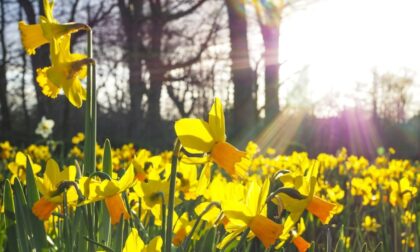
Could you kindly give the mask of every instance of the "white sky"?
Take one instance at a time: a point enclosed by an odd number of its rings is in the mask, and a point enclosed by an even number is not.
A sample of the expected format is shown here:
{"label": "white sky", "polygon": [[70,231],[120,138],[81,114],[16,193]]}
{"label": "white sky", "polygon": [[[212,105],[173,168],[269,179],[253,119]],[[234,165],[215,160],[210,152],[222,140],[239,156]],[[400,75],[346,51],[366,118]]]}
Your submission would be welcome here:
{"label": "white sky", "polygon": [[[280,69],[280,75],[282,80],[293,78],[294,73],[301,70],[305,65],[309,66],[308,76],[309,80],[308,86],[312,100],[318,100],[328,94],[332,89],[343,96],[355,94],[354,88],[357,82],[370,84],[372,79],[372,69],[376,68],[381,72],[388,71],[398,73],[404,68],[415,72],[420,68],[420,0],[320,0],[302,10],[295,11],[285,18],[281,26],[280,45],[280,62],[284,63]],[[420,99],[413,96],[414,103],[409,110],[413,113],[420,109]],[[352,106],[352,102],[340,97],[336,102],[341,106]],[[281,97],[291,88],[292,84],[286,81]],[[420,91],[418,73],[415,80],[415,87],[412,92]]]}

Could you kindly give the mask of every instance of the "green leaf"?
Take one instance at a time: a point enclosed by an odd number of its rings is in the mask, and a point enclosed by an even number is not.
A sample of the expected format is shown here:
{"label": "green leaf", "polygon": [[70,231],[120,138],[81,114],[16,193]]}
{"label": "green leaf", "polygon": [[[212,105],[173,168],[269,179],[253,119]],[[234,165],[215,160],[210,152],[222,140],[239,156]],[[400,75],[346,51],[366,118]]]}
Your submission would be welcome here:
{"label": "green leaf", "polygon": [[100,205],[99,218],[101,221],[99,225],[99,241],[105,245],[105,246],[109,246],[111,243],[111,222],[108,211],[103,201],[99,202]]}
{"label": "green leaf", "polygon": [[198,251],[213,251],[215,246],[216,229],[215,228],[211,228],[199,241],[198,247]]}
{"label": "green leaf", "polygon": [[14,194],[15,214],[16,226],[18,242],[18,246],[20,251],[30,251],[30,248],[34,247],[31,243],[32,233],[30,229],[31,225],[28,216],[26,199],[21,185],[19,179],[15,178],[13,186]]}
{"label": "green leaf", "polygon": [[28,204],[31,209],[33,205],[36,201],[38,201],[40,197],[39,194],[36,184],[35,180],[35,176],[30,162],[29,157],[27,157],[26,170],[26,184],[27,182],[26,188]]}
{"label": "green leaf", "polygon": [[29,157],[27,157],[26,170],[26,185],[27,207],[27,211],[29,212],[28,217],[31,223],[31,226],[33,231],[34,239],[33,239],[36,244],[37,248],[41,248],[47,245],[46,236],[44,227],[43,222],[38,219],[32,212],[31,210],[33,206],[40,198],[38,190],[36,184],[35,175],[33,172],[32,166],[30,162]]}
{"label": "green leaf", "polygon": [[124,243],[124,223],[123,216],[122,214],[119,222],[116,227],[114,242],[112,247],[114,251],[122,251]]}
{"label": "green leaf", "polygon": [[9,180],[5,181],[3,198],[4,206],[5,219],[7,239],[6,248],[5,246],[6,251],[18,251],[18,246],[17,242],[18,240],[16,227],[15,214],[15,209],[13,199],[13,195],[11,187]]}
{"label": "green leaf", "polygon": [[104,149],[103,166],[103,171],[109,175],[112,176],[112,151],[111,144],[109,140],[110,139],[106,139],[104,145]]}

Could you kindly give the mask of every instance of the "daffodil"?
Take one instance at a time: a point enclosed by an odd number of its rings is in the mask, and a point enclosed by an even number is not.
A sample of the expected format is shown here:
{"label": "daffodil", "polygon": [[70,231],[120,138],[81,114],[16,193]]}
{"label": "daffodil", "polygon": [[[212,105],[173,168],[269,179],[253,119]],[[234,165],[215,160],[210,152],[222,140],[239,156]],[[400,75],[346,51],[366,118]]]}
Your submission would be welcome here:
{"label": "daffodil", "polygon": [[144,182],[142,181],[147,181],[148,177],[148,173],[147,171],[150,166],[151,163],[147,162],[149,157],[151,156],[151,153],[148,151],[144,149],[141,149],[134,158],[133,160],[134,170],[135,168],[136,177],[139,181]]}
{"label": "daffodil", "polygon": [[[32,212],[41,220],[48,220],[52,213],[63,201],[63,189],[59,187],[65,182],[71,182],[75,180],[76,174],[76,166],[71,166],[65,167],[61,172],[57,163],[57,162],[52,159],[49,159],[46,165],[46,169],[42,177],[44,178],[36,177],[36,181],[37,187],[40,192],[43,196],[32,206]],[[66,198],[68,204],[74,204],[80,199],[76,187],[72,186],[66,189]]]}
{"label": "daffodil", "polygon": [[54,121],[50,119],[46,119],[46,118],[47,117],[43,116],[37,127],[35,131],[36,134],[41,135],[44,139],[48,138],[48,136],[52,134],[52,129],[54,126]]}
{"label": "daffodil", "polygon": [[[21,152],[18,152],[15,157],[15,161],[8,164],[8,168],[12,174],[11,181],[14,182],[14,178],[19,178],[20,181],[24,184],[26,184],[26,178],[27,160],[27,156]],[[41,171],[41,166],[32,162],[32,159],[28,156],[29,161],[33,171],[34,175]]]}
{"label": "daffodil", "polygon": [[197,191],[196,191],[198,186],[197,173],[197,169],[196,165],[181,163],[180,163],[178,167],[177,174],[177,182],[179,182],[177,187],[180,192],[182,192],[185,200],[193,200],[197,198]]}
{"label": "daffodil", "polygon": [[280,209],[284,209],[290,212],[284,224],[284,230],[281,239],[287,239],[289,233],[293,227],[299,220],[304,211],[307,210],[319,218],[322,223],[325,224],[329,223],[329,222],[336,212],[337,205],[324,200],[314,195],[315,189],[317,182],[317,178],[319,163],[316,162],[315,164],[310,166],[305,177],[301,175],[294,177],[288,173],[280,176],[280,180],[284,183],[285,188],[289,188],[293,190],[284,190],[278,193],[273,200],[274,203],[278,205]]}
{"label": "daffodil", "polygon": [[416,222],[416,214],[413,213],[407,210],[406,210],[402,216],[402,223],[406,224],[407,225],[411,225],[411,224]]}
{"label": "daffodil", "polygon": [[409,182],[408,178],[404,177],[398,181],[392,180],[390,184],[390,192],[389,201],[393,207],[398,205],[405,209],[408,205],[412,199],[416,197],[418,189],[417,188],[410,185],[410,180]]}
{"label": "daffodil", "polygon": [[246,175],[247,170],[249,163],[246,153],[238,150],[232,145],[226,142],[225,129],[225,122],[223,108],[220,100],[217,97],[209,113],[209,121],[207,122],[200,119],[186,118],[178,120],[175,124],[175,131],[181,143],[185,150],[191,153],[208,153],[213,161],[227,172],[231,177],[242,177]]}
{"label": "daffodil", "polygon": [[84,133],[80,132],[79,132],[74,136],[72,138],[72,143],[75,145],[77,145],[83,141],[84,141],[85,137]]}
{"label": "daffodil", "polygon": [[43,0],[45,16],[40,16],[40,24],[34,24],[28,25],[23,22],[19,22],[19,29],[21,33],[22,43],[28,54],[34,54],[37,47],[50,42],[50,58],[53,66],[37,69],[37,80],[45,95],[52,98],[56,98],[60,90],[63,89],[66,96],[73,105],[80,108],[82,104],[82,101],[86,99],[86,91],[82,86],[80,80],[86,77],[86,65],[92,63],[92,60],[87,59],[85,55],[70,53],[70,44],[71,34],[81,29],[88,29],[87,25],[73,23],[65,24],[59,24],[53,16],[53,7],[54,3],[47,0]]}
{"label": "daffodil", "polygon": [[81,79],[85,78],[87,74],[87,69],[86,65],[92,63],[92,60],[81,54],[76,54],[70,53],[70,35],[65,35],[61,38],[61,42],[58,46],[58,51],[51,47],[51,54],[52,66],[39,69],[37,69],[37,80],[45,95],[52,98],[56,98],[60,90],[63,89],[65,95],[74,106],[79,108],[82,106],[82,102],[86,99],[86,89],[82,86]]}
{"label": "daffodil", "polygon": [[[154,224],[158,226],[162,226],[162,213],[163,209],[162,208],[163,204],[167,205],[169,200],[169,181],[153,180],[149,179],[147,182],[141,183],[137,183],[133,188],[137,195],[137,196],[141,198],[142,202],[142,208],[147,211],[153,214],[154,218]],[[180,199],[176,197],[175,200],[175,205],[180,204]]]}
{"label": "daffodil", "polygon": [[377,221],[376,218],[369,216],[365,216],[364,220],[362,224],[362,227],[368,232],[377,232],[378,228],[382,227],[381,226]]}
{"label": "daffodil", "polygon": [[267,212],[266,201],[269,191],[269,180],[266,180],[261,187],[255,180],[251,180],[248,184],[244,201],[238,202],[229,200],[222,203],[222,208],[224,213],[228,219],[228,222],[225,226],[226,230],[229,234],[218,244],[218,248],[224,248],[228,242],[237,237],[248,228],[250,228],[250,232],[247,239],[251,239],[256,236],[263,244],[267,248],[274,244],[274,243],[282,232],[283,226],[273,221],[267,217]]}
{"label": "daffodil", "polygon": [[162,248],[163,242],[162,238],[159,236],[154,237],[149,243],[149,244],[145,245],[144,241],[141,238],[137,230],[138,229],[132,228],[130,233],[126,239],[124,247],[122,251],[125,252],[137,251],[144,252],[160,252]]}
{"label": "daffodil", "polygon": [[104,199],[107,208],[111,219],[111,224],[118,224],[122,215],[124,219],[128,219],[130,216],[125,205],[121,196],[121,193],[132,187],[135,183],[134,167],[131,165],[126,171],[123,176],[119,180],[113,179],[104,179],[103,181],[99,181],[93,178],[89,178],[83,177],[80,180],[81,188],[84,195],[86,195],[86,199],[85,203],[88,203]]}
{"label": "daffodil", "polygon": [[180,216],[179,216],[174,224],[174,226],[173,231],[175,235],[174,236],[172,242],[175,246],[179,247],[191,231],[194,224],[195,220],[190,220],[187,212],[185,212]]}
{"label": "daffodil", "polygon": [[40,163],[43,161],[47,161],[51,158],[51,154],[47,145],[39,145],[31,144],[31,145],[27,147],[25,152],[32,158],[34,162],[39,163]]}
{"label": "daffodil", "polygon": [[[306,228],[305,229],[305,224],[303,218],[300,218],[299,224],[298,222],[297,225],[297,229],[293,229],[290,231],[291,241],[295,246],[298,250],[300,252],[304,252],[308,250],[311,246],[312,245],[308,242],[301,236],[304,232]],[[283,246],[286,241],[287,240],[282,240],[277,247],[278,248]]]}
{"label": "daffodil", "polygon": [[35,54],[35,49],[43,45],[48,43],[52,43],[57,52],[59,41],[64,35],[70,34],[76,32],[81,29],[87,29],[87,26],[83,24],[73,23],[61,24],[53,17],[53,13],[54,1],[43,0],[43,3],[45,16],[40,16],[40,24],[32,24],[28,25],[22,21],[19,22],[19,28],[21,35],[22,43],[25,49],[28,54]]}
{"label": "daffodil", "polygon": [[11,155],[13,149],[9,141],[5,141],[5,142],[0,143],[0,159],[8,159]]}

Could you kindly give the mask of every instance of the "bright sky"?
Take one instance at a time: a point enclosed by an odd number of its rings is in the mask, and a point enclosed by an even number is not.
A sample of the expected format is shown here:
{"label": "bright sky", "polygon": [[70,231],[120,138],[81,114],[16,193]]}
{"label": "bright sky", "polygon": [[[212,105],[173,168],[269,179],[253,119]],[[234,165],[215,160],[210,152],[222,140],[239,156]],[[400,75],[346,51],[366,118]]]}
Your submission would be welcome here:
{"label": "bright sky", "polygon": [[[312,100],[318,100],[327,95],[332,90],[339,93],[341,98],[337,99],[337,103],[341,106],[352,106],[350,99],[345,99],[345,95],[354,95],[354,89],[357,82],[370,84],[372,80],[372,69],[376,68],[381,72],[389,71],[397,73],[404,69],[416,72],[415,85],[412,91],[420,93],[418,70],[420,66],[420,0],[320,0],[302,10],[295,11],[283,20],[281,27],[280,54],[280,62],[284,63],[280,69],[281,80],[286,80],[281,97],[294,85],[286,79],[292,79],[305,65],[309,66],[308,75],[309,82],[308,87]],[[410,109],[412,113],[420,110],[420,99],[413,96],[414,102]]]}

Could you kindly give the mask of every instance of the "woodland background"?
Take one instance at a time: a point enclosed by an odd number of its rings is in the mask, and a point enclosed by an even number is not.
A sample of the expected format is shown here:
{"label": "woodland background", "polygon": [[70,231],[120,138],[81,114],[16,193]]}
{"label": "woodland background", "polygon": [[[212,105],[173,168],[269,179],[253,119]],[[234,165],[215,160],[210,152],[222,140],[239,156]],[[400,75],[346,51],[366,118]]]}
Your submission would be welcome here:
{"label": "woodland background", "polygon": [[[284,154],[296,150],[306,150],[311,156],[323,152],[334,153],[342,147],[347,147],[350,153],[374,157],[378,147],[394,147],[397,151],[396,157],[420,159],[420,109],[411,117],[407,116],[407,107],[413,95],[409,90],[414,81],[412,72],[395,73],[372,71],[372,83],[363,83],[355,96],[356,107],[343,110],[334,117],[317,117],[315,111],[335,107],[334,99],[326,99],[319,103],[310,102],[310,94],[305,93],[305,68],[290,95],[290,99],[280,100],[278,94],[282,91],[283,77],[279,75],[279,46],[280,28],[282,21],[290,13],[311,4],[311,1],[285,1],[285,5],[256,5],[251,1],[231,0],[111,0],[105,1],[69,0],[56,0],[55,15],[60,22],[70,22],[75,21],[89,24],[94,30],[94,56],[98,62],[97,75],[98,97],[98,142],[102,143],[105,138],[110,138],[115,146],[130,142],[156,151],[170,148],[174,140],[173,121],[181,117],[194,117],[205,118],[215,96],[221,97],[225,105],[228,137],[241,147],[254,138],[262,148],[273,147]],[[22,49],[17,24],[20,19],[28,23],[36,23],[43,10],[42,0],[0,0],[0,141],[9,140],[16,145],[27,145],[40,139],[33,131],[43,115],[55,121],[53,138],[69,144],[72,136],[83,130],[83,110],[72,107],[63,96],[53,100],[44,96],[35,80],[36,69],[50,64],[48,46],[41,47],[34,56],[27,56]],[[249,36],[261,36],[260,53],[256,60],[251,57]],[[82,52],[86,49],[85,36],[81,33],[72,37],[73,51]]]}

